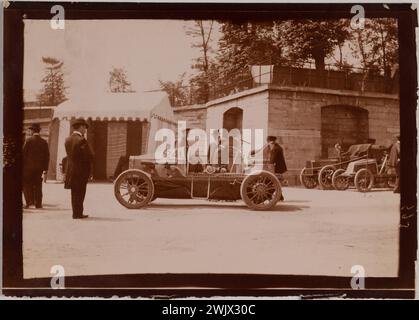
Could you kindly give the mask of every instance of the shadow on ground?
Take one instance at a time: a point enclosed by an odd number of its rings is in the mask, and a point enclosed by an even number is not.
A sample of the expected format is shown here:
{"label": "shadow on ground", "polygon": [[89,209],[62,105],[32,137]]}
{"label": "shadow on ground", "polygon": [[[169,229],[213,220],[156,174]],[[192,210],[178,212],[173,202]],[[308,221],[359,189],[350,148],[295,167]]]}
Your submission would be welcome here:
{"label": "shadow on ground", "polygon": [[[255,210],[253,210],[244,205],[215,204],[198,204],[194,203],[192,204],[151,204],[147,207],[143,209],[138,210],[163,209],[183,210],[181,209],[188,210],[194,210],[199,214],[199,208],[210,208],[218,210],[223,209],[235,210],[238,211],[243,212],[243,209],[255,212],[258,212]],[[270,210],[266,210],[266,212],[270,211],[287,212],[301,211],[301,210],[309,208],[309,206],[301,205],[290,205],[286,203],[278,203],[274,208]]]}

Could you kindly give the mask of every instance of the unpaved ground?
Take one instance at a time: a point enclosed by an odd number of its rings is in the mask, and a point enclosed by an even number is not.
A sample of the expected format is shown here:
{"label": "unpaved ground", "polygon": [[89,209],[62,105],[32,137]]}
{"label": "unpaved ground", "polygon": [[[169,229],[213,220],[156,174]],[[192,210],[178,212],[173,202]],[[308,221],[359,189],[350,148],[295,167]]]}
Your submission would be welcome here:
{"label": "unpaved ground", "polygon": [[362,194],[352,190],[343,192],[284,188],[286,201],[278,205],[274,211],[264,212],[251,211],[242,203],[208,202],[201,200],[180,200],[158,199],[145,210],[127,210],[114,199],[112,184],[89,184],[84,209],[91,216],[85,220],[71,220],[70,193],[60,184],[47,183],[44,187],[45,208],[41,210],[24,210],[23,226],[24,274],[26,278],[50,276],[50,268],[54,265],[64,265],[66,275],[120,274],[125,273],[241,273],[351,276],[350,271],[353,265],[363,265],[367,276],[383,277],[397,276],[398,247],[399,197],[390,191],[379,191]]}

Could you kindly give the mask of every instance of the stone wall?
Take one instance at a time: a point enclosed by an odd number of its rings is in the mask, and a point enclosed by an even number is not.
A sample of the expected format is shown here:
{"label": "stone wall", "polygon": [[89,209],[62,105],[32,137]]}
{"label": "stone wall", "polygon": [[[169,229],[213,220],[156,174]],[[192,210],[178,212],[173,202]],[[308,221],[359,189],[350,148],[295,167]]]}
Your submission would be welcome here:
{"label": "stone wall", "polygon": [[320,157],[321,147],[321,138],[320,134],[321,124],[321,116],[320,109],[324,102],[318,100],[315,95],[302,95],[292,91],[270,90],[269,99],[269,105],[268,134],[278,137],[278,141],[284,149],[287,165],[291,169],[304,168],[306,160],[312,159]]}
{"label": "stone wall", "polygon": [[[340,91],[323,89],[303,88],[288,88],[271,86],[269,90],[269,107],[268,134],[279,137],[279,142],[284,148],[285,155],[289,169],[289,174],[297,175],[307,160],[322,158],[322,124],[321,113],[322,107],[331,106],[350,106],[364,109],[368,111],[368,126],[369,138],[376,139],[376,144],[390,145],[392,136],[400,131],[399,118],[399,100],[397,95],[373,93],[361,93],[350,91]],[[339,126],[339,119],[336,119],[336,126]],[[357,128],[361,131],[365,128]]]}
{"label": "stone wall", "polygon": [[268,130],[268,107],[269,97],[266,85],[257,88],[238,93],[227,97],[211,101],[207,105],[207,115],[206,128],[208,132],[211,129],[215,129],[222,128],[223,124],[223,116],[225,112],[232,108],[239,108],[243,110],[242,129],[262,129],[264,133],[264,137],[266,137]]}
{"label": "stone wall", "polygon": [[[325,145],[326,134],[322,137],[322,110],[336,108],[336,128],[333,128],[333,121],[328,120],[326,127],[337,132],[346,132],[353,130],[352,136],[344,140],[348,143],[355,139],[377,139],[375,143],[390,146],[393,135],[400,132],[399,115],[400,110],[398,95],[390,94],[375,93],[302,87],[289,87],[270,85],[264,85],[209,102],[205,105],[174,108],[176,120],[186,120],[188,127],[208,130],[222,128],[224,113],[233,108],[243,109],[242,129],[263,129],[265,137],[269,135],[277,136],[279,143],[283,146],[286,160],[289,170],[286,177],[291,185],[298,184],[298,175],[308,160],[324,158],[324,154],[331,156],[333,150],[323,150],[322,156],[322,141]],[[358,121],[353,121],[344,113],[349,112],[357,114],[360,110],[364,117]],[[331,141],[329,132],[328,139],[329,146]],[[346,126],[353,126],[349,130]],[[329,111],[328,118],[332,116]]]}
{"label": "stone wall", "polygon": [[206,126],[207,111],[205,105],[191,105],[193,106],[175,107],[173,109],[176,121],[186,121],[187,128],[199,128],[205,130]]}

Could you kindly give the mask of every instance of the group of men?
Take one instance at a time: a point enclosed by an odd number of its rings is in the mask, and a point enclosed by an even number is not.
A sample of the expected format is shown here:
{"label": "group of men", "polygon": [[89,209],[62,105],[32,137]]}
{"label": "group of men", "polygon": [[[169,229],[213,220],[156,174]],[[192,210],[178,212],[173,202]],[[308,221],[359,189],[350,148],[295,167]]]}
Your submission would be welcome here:
{"label": "group of men", "polygon": [[[89,216],[84,214],[84,202],[87,184],[92,171],[93,154],[85,137],[88,126],[87,122],[83,119],[76,119],[72,125],[73,131],[69,137],[65,140],[65,147],[67,155],[67,159],[65,169],[65,178],[64,187],[71,190],[71,199],[73,219],[82,219]],[[23,149],[23,190],[26,203],[24,207],[29,208],[34,205],[37,208],[42,208],[42,181],[46,179],[46,175],[49,163],[49,150],[47,142],[40,136],[40,132],[41,128],[39,124],[33,124],[28,128],[27,133],[29,136],[26,140]]]}

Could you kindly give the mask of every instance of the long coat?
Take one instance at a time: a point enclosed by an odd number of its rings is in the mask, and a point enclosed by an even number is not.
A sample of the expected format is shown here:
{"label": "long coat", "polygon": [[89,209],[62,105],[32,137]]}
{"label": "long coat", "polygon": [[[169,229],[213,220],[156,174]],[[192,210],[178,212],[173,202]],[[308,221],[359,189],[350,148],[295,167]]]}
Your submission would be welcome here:
{"label": "long coat", "polygon": [[37,174],[41,175],[43,171],[47,171],[49,164],[49,151],[47,142],[37,134],[28,138],[25,143],[23,149],[23,173],[24,177],[29,174]]}
{"label": "long coat", "polygon": [[389,163],[391,167],[395,167],[399,164],[400,158],[400,144],[401,143],[397,142],[393,144],[390,151],[389,162]]}
{"label": "long coat", "polygon": [[275,173],[279,173],[282,174],[287,171],[287,167],[286,164],[282,147],[277,143],[276,142],[271,150],[268,144],[264,147],[263,154],[264,160],[266,160],[271,164],[273,164],[275,169]]}
{"label": "long coat", "polygon": [[88,144],[87,140],[78,134],[74,133],[69,137],[65,140],[65,146],[67,157],[65,172],[66,172],[65,179],[65,188],[70,189],[87,183],[91,173],[92,161],[93,157],[92,152]]}

